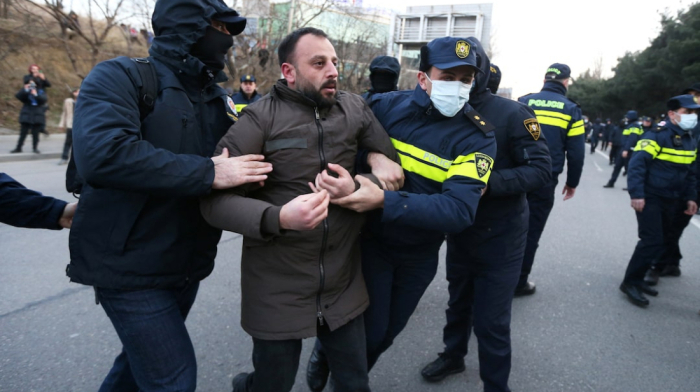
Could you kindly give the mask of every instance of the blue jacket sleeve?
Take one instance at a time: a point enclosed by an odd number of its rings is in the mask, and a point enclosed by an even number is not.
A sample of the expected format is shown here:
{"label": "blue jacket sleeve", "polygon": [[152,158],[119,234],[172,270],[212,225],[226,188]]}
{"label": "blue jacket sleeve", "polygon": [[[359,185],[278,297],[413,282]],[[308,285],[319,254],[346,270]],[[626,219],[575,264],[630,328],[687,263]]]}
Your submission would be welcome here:
{"label": "blue jacket sleeve", "polygon": [[652,132],[648,132],[643,138],[655,142],[648,145],[643,149],[636,151],[632,156],[628,165],[628,189],[631,199],[641,199],[645,198],[644,186],[648,168],[655,156],[659,152],[656,146],[656,135]]}
{"label": "blue jacket sleeve", "polygon": [[493,166],[493,158],[496,154],[496,142],[493,135],[485,135],[479,131],[462,150],[461,154],[453,163],[448,172],[448,177],[442,184],[441,193],[429,194],[419,194],[400,191],[385,191],[384,208],[382,218],[382,222],[394,222],[409,226],[425,229],[450,233],[458,233],[471,226],[474,220],[482,191],[486,185]]}
{"label": "blue jacket sleeve", "polygon": [[81,86],[81,96],[76,105],[73,133],[73,148],[77,170],[81,177],[90,185],[171,197],[200,196],[209,193],[214,177],[214,166],[211,159],[195,155],[179,154],[155,147],[141,137],[137,87],[125,68],[116,61],[111,60],[99,64],[92,70]]}
{"label": "blue jacket sleeve", "polygon": [[67,202],[50,197],[44,196],[40,193],[26,188],[9,176],[4,173],[0,173],[0,222],[16,227],[33,228],[41,228],[57,230],[61,229],[58,223]]}
{"label": "blue jacket sleeve", "polygon": [[551,158],[544,134],[541,133],[537,140],[526,128],[528,120],[537,121],[534,111],[525,105],[520,105],[519,110],[512,113],[509,117],[507,132],[509,139],[509,149],[507,153],[514,164],[514,167],[494,170],[488,182],[488,194],[493,197],[516,195],[533,191],[546,185],[551,180]]}
{"label": "blue jacket sleeve", "polygon": [[566,139],[567,176],[566,185],[572,188],[576,188],[579,183],[584,163],[585,151],[585,130],[583,133],[583,123],[581,111],[579,107],[575,106],[571,114],[572,117]]}

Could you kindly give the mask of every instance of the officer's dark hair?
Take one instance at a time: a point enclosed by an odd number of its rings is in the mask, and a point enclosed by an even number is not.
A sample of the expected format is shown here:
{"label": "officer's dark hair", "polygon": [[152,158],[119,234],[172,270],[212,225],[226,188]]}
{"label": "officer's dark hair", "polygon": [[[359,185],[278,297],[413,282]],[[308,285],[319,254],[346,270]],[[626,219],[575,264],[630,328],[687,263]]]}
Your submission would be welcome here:
{"label": "officer's dark hair", "polygon": [[432,66],[429,62],[428,60],[429,50],[427,46],[428,45],[425,45],[421,47],[420,52],[420,58],[419,71],[424,72],[425,72],[429,71]]}
{"label": "officer's dark hair", "polygon": [[294,31],[285,37],[278,48],[278,53],[280,68],[283,63],[293,63],[294,61],[293,57],[296,46],[297,43],[302,36],[309,34],[319,37],[328,38],[327,34],[323,31],[319,29],[311,27],[304,27],[306,28],[301,28]]}

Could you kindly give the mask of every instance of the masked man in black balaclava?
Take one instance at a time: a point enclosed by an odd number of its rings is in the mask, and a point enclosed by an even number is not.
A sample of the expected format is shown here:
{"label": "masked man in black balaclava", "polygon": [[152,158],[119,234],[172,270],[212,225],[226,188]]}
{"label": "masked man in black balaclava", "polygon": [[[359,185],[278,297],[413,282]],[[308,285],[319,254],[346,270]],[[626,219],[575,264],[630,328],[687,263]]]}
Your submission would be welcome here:
{"label": "masked man in black balaclava", "polygon": [[370,64],[370,76],[371,88],[361,96],[367,100],[375,93],[383,93],[397,90],[398,79],[400,75],[401,67],[397,59],[390,56],[377,56]]}
{"label": "masked man in black balaclava", "polygon": [[[70,239],[71,260],[66,271],[72,282],[93,286],[96,297],[113,324],[123,347],[99,391],[195,391],[197,378],[196,355],[184,322],[195,300],[200,282],[212,272],[221,231],[210,226],[203,220],[199,208],[199,197],[216,190],[265,180],[272,166],[259,155],[229,158],[226,150],[219,156],[210,159],[218,141],[238,118],[232,101],[217,83],[225,81],[225,55],[233,43],[232,35],[241,34],[247,21],[219,0],[157,0],[152,19],[155,38],[149,50],[150,57],[136,61],[122,57],[99,63],[83,82],[73,125],[75,164],[84,181]],[[156,95],[145,101],[142,86],[157,84]]]}

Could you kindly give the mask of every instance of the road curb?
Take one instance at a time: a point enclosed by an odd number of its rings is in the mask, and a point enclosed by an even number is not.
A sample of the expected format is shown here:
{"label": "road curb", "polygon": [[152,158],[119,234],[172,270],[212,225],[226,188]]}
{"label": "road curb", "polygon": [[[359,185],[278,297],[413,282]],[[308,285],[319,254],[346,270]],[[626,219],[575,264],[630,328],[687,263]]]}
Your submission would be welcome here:
{"label": "road curb", "polygon": [[61,152],[57,152],[53,153],[44,153],[38,154],[30,153],[8,154],[0,154],[0,163],[14,162],[25,161],[40,160],[51,159],[60,159],[62,154]]}

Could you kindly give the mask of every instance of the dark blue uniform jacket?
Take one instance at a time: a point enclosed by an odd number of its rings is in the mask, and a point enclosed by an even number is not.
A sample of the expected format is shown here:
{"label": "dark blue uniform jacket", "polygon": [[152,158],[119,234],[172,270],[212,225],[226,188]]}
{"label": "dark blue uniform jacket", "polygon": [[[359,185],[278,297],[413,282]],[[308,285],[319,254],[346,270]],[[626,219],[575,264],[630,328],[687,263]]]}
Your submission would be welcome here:
{"label": "dark blue uniform jacket", "polygon": [[227,92],[216,84],[226,79],[223,72],[212,72],[199,60],[188,53],[192,44],[205,33],[208,18],[227,9],[217,0],[170,0],[152,18],[156,36],[149,51],[157,72],[159,92],[153,110],[143,122],[139,121],[138,86],[142,82],[132,61],[124,57],[99,63],[82,83],[81,98],[77,103],[73,135],[75,160],[78,172],[86,181],[72,226],[70,237],[71,262],[67,272],[72,281],[105,288],[134,289],[181,286],[187,282],[201,280],[211,272],[221,231],[208,226],[199,212],[199,197],[209,193],[214,177],[214,165],[210,158],[218,141],[233,123],[227,112]]}
{"label": "dark blue uniform jacket", "polygon": [[40,193],[26,188],[21,184],[9,176],[4,173],[0,173],[0,222],[13,226],[28,228],[42,228],[58,230],[62,228],[57,224],[67,203],[64,201],[49,197],[44,196]]}
{"label": "dark blue uniform jacket", "polygon": [[261,99],[261,95],[257,91],[254,91],[250,99],[248,99],[245,93],[241,89],[238,93],[232,96],[232,99],[235,105],[236,110],[240,113],[245,107]]}
{"label": "dark blue uniform jacket", "polygon": [[553,81],[547,81],[540,92],[520,97],[519,101],[529,106],[534,110],[547,141],[552,160],[552,172],[558,174],[562,172],[566,159],[568,168],[566,184],[573,188],[577,187],[581,176],[585,153],[585,130],[579,105],[565,96],[567,90],[561,83]]}
{"label": "dark blue uniform jacket", "polygon": [[697,200],[696,183],[697,185],[696,170],[697,140],[674,124],[668,122],[663,126],[658,127],[654,130],[645,133],[635,148],[635,152],[630,160],[628,170],[628,188],[631,199],[641,199],[652,195],[660,197],[688,200]]}
{"label": "dark blue uniform jacket", "polygon": [[496,154],[496,142],[492,132],[482,132],[467,115],[472,109],[468,104],[454,117],[445,117],[434,108],[428,95],[419,85],[415,89],[374,95],[369,103],[374,113],[391,138],[400,158],[405,175],[404,187],[399,191],[385,191],[384,209],[370,213],[366,231],[369,235],[379,237],[384,241],[395,244],[421,244],[442,242],[445,232],[456,233],[468,228],[474,221],[479,200],[493,168],[493,158]]}
{"label": "dark blue uniform jacket", "polygon": [[640,122],[638,121],[634,121],[627,126],[623,131],[622,135],[624,144],[624,150],[629,151],[633,151],[638,142],[645,131]]}

